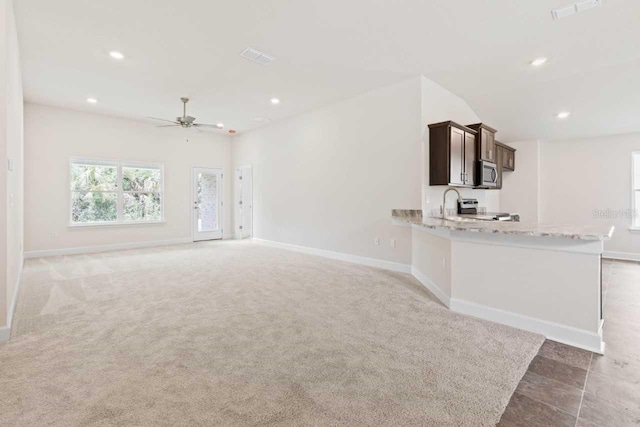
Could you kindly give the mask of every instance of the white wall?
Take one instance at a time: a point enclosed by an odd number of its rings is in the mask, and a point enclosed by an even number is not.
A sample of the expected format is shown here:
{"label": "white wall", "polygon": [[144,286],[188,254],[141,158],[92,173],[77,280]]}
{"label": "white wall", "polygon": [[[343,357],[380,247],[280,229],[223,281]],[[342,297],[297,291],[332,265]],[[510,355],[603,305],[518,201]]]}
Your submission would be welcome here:
{"label": "white wall", "polygon": [[[633,151],[640,151],[640,133],[561,141],[531,141],[508,144],[516,148],[516,172],[503,174],[504,187],[499,198],[502,209],[521,213],[523,222],[539,222],[549,224],[567,224],[608,227],[615,226],[614,238],[604,243],[606,254],[640,259],[640,233],[630,231],[631,219],[626,212],[632,209],[631,188],[631,155]],[[594,210],[619,212],[623,214],[606,218],[594,215]]]}
{"label": "white wall", "polygon": [[[428,187],[428,174],[428,124],[446,120],[454,120],[466,124],[481,121],[464,101],[426,78],[419,76],[237,136],[233,140],[233,160],[235,166],[254,165],[254,236],[262,239],[409,264],[411,260],[411,233],[390,224],[390,209],[438,208],[445,187]],[[498,196],[483,190],[467,190],[463,193],[496,208]],[[375,238],[381,238],[380,247],[374,244]],[[396,248],[391,248],[390,239],[396,240]],[[428,195],[431,203],[424,203]]]}
{"label": "white wall", "polygon": [[[393,226],[391,222],[391,210],[395,208],[415,209],[420,207],[422,165],[421,154],[421,81],[418,77],[325,107],[316,109],[260,129],[241,134],[232,139],[234,166],[252,165],[254,190],[254,237],[274,241],[409,264],[411,260],[411,238],[410,229]],[[391,248],[390,239],[396,239],[396,248]],[[373,244],[376,237],[380,238],[380,246]]]}
{"label": "white wall", "polygon": [[515,172],[503,171],[503,188],[499,191],[500,201],[500,207],[502,211],[512,213],[519,213],[521,222],[526,223],[538,223],[540,220],[539,207],[540,209],[540,177],[539,173],[540,153],[540,141],[526,141],[507,144],[516,149],[516,168]]}
{"label": "white wall", "polygon": [[[430,209],[439,209],[442,204],[444,192],[448,186],[429,186],[429,124],[452,120],[462,125],[479,123],[481,120],[465,101],[429,79],[421,76],[421,91],[422,95],[421,106],[423,149],[423,199],[422,208],[424,212]],[[499,212],[499,190],[481,190],[460,188],[461,197],[478,199],[479,206],[487,208],[489,212]],[[451,209],[456,207],[455,194],[448,194],[447,207]]]}
{"label": "white wall", "polygon": [[616,229],[612,240],[605,243],[605,252],[615,252],[630,253],[640,258],[640,233],[628,231],[632,220],[624,215],[610,218],[598,218],[593,215],[594,209],[602,210],[623,211],[632,209],[631,200],[631,152],[640,150],[640,133],[564,141],[551,141],[542,143],[540,150],[540,168],[541,202],[540,207],[541,221],[548,223],[568,223],[590,225],[614,225]]}
{"label": "white wall", "polygon": [[[232,174],[230,140],[229,136],[176,128],[155,128],[154,124],[26,103],[25,114],[25,168],[27,172],[25,182],[25,248],[27,252],[132,243],[186,239],[191,238],[191,166],[224,168],[224,222],[225,234],[232,232],[232,220],[230,207]],[[155,162],[164,163],[165,207],[165,224],[158,224],[69,228],[69,158],[76,157]]]}
{"label": "white wall", "polygon": [[[23,97],[18,43],[12,1],[1,1],[0,7],[0,44],[0,157],[3,163],[0,167],[0,209],[3,213],[0,217],[0,340],[8,338],[8,328],[3,328],[10,324],[14,298],[22,268],[23,256],[22,250],[23,242]],[[7,159],[12,159],[13,171],[8,170]]]}

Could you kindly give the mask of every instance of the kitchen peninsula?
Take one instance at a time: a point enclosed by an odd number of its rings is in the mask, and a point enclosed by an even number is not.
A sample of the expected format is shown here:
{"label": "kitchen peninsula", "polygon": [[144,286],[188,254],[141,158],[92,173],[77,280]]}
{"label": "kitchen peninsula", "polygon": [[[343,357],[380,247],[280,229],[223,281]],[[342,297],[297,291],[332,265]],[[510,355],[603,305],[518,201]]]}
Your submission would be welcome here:
{"label": "kitchen peninsula", "polygon": [[599,353],[605,352],[602,336],[602,305],[601,262],[604,240],[611,239],[614,227],[583,227],[568,225],[527,224],[518,222],[480,221],[423,217],[421,210],[392,210],[392,220],[395,225],[412,228],[412,274],[451,310],[542,334],[553,340]]}

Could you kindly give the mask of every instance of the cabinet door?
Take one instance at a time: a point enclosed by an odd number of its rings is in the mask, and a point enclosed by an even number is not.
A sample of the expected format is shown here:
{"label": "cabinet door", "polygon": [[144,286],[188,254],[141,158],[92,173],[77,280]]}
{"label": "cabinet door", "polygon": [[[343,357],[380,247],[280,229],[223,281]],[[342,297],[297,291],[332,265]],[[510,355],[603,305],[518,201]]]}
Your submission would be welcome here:
{"label": "cabinet door", "polygon": [[452,127],[450,129],[450,174],[449,179],[451,184],[464,185],[464,136],[465,132],[456,128]]}
{"label": "cabinet door", "polygon": [[483,158],[488,161],[495,162],[495,137],[494,133],[490,131],[485,129],[481,129],[481,136],[483,148],[482,153],[483,151]]}
{"label": "cabinet door", "polygon": [[475,185],[476,175],[476,136],[472,134],[465,132],[465,141],[464,178],[465,184],[470,185]]}
{"label": "cabinet door", "polygon": [[497,189],[501,189],[502,187],[503,165],[504,159],[506,152],[501,146],[495,145],[495,151],[497,170],[498,174],[497,179]]}
{"label": "cabinet door", "polygon": [[515,169],[515,152],[511,150],[508,150],[507,155],[508,159],[507,162],[507,166],[509,170],[514,171]]}
{"label": "cabinet door", "polygon": [[506,149],[501,150],[503,151],[501,158],[501,166],[508,169],[509,159],[509,151],[510,150]]}

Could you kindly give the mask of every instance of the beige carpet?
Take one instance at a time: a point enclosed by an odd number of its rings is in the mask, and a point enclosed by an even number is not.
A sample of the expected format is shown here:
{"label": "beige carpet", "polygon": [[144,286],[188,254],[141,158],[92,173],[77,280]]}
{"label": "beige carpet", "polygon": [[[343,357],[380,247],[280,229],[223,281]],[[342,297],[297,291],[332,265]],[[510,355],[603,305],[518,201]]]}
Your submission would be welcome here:
{"label": "beige carpet", "polygon": [[30,260],[26,262],[12,341],[0,347],[0,425],[5,426],[253,426],[404,426],[495,425],[543,340],[541,336],[451,313],[409,276],[272,248],[246,241],[242,242],[212,242],[141,250]]}

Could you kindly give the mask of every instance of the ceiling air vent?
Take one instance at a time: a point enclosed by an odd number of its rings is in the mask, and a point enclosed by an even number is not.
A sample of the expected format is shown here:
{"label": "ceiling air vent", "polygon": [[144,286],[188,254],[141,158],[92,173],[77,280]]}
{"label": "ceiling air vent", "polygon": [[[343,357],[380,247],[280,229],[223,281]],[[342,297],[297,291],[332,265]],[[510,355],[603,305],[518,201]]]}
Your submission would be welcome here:
{"label": "ceiling air vent", "polygon": [[554,20],[558,20],[567,17],[584,11],[595,7],[601,5],[602,0],[583,0],[552,10],[552,15]]}
{"label": "ceiling air vent", "polygon": [[275,58],[265,53],[249,47],[243,51],[240,55],[244,58],[263,65],[269,64],[275,60]]}

